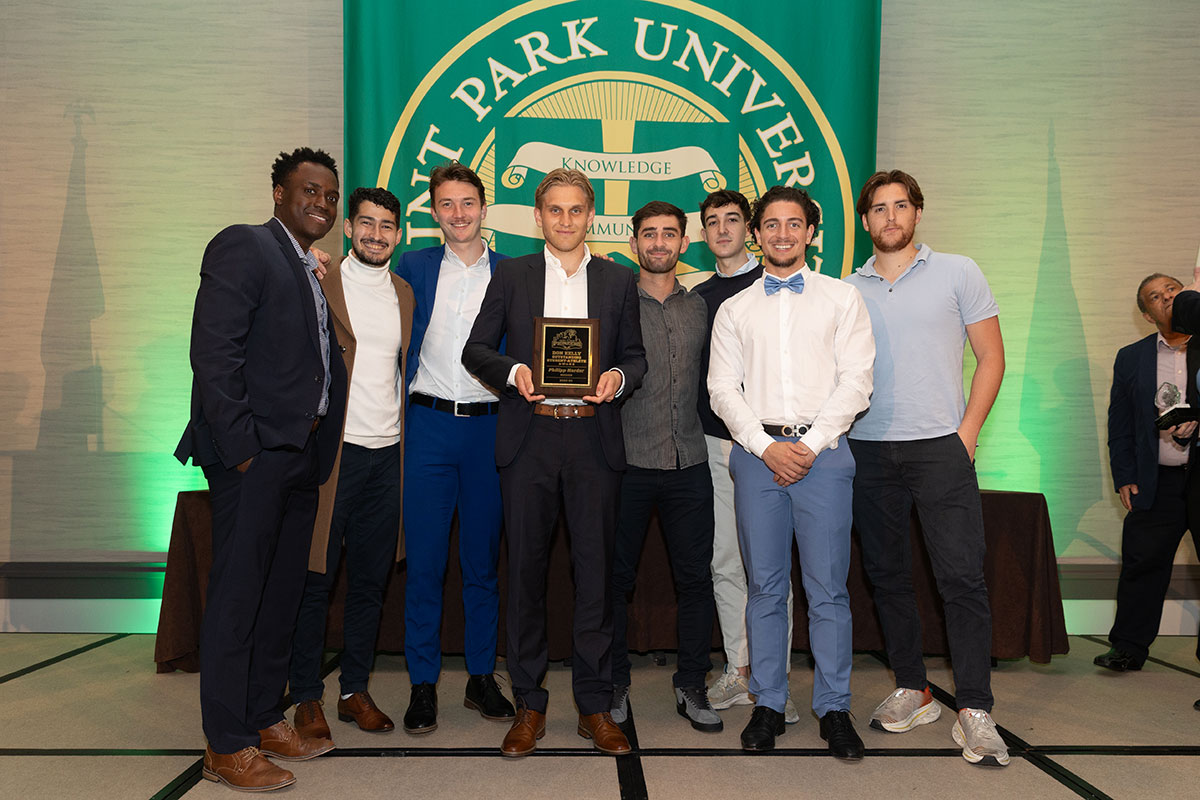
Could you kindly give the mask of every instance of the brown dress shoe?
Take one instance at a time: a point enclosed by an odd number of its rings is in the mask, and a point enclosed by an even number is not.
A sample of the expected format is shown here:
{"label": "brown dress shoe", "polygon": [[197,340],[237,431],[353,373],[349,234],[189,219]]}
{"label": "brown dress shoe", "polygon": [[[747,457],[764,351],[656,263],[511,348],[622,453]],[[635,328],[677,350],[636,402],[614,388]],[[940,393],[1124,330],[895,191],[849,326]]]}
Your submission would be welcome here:
{"label": "brown dress shoe", "polygon": [[295,783],[295,777],[291,772],[272,763],[262,756],[258,748],[248,747],[232,754],[219,754],[206,747],[202,770],[202,777],[211,781],[223,783],[231,788],[241,791],[269,791],[285,787]]}
{"label": "brown dress shoe", "polygon": [[592,740],[594,748],[609,755],[623,755],[631,753],[631,748],[626,736],[612,719],[609,712],[601,712],[587,715],[580,714],[577,732],[581,736]]}
{"label": "brown dress shoe", "polygon": [[516,709],[516,716],[510,729],[504,738],[501,749],[501,755],[507,757],[521,757],[529,755],[535,752],[537,740],[543,737],[545,733],[545,714],[531,710],[522,705]]}
{"label": "brown dress shoe", "polygon": [[260,749],[263,755],[290,761],[302,761],[317,757],[334,749],[334,743],[327,738],[311,738],[302,736],[284,719],[268,728],[259,731],[260,737]]}
{"label": "brown dress shoe", "polygon": [[355,692],[348,698],[339,700],[337,705],[338,717],[341,721],[357,723],[358,727],[363,731],[379,733],[392,731],[395,727],[393,721],[377,707],[368,692]]}
{"label": "brown dress shoe", "polygon": [[309,700],[298,703],[294,714],[293,725],[297,733],[306,738],[316,738],[331,739],[331,732],[323,713],[322,702],[318,700]]}

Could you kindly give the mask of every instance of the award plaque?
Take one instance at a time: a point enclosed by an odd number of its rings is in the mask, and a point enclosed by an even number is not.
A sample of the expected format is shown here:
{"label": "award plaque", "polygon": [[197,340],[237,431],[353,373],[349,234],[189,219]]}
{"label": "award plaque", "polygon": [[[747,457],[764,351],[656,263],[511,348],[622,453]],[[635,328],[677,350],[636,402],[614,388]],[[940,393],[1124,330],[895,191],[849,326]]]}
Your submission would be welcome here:
{"label": "award plaque", "polygon": [[1177,386],[1169,382],[1164,382],[1158,389],[1155,396],[1155,404],[1160,413],[1155,422],[1158,429],[1165,430],[1185,422],[1197,419],[1197,412],[1186,403],[1182,403],[1183,397],[1181,392]]}
{"label": "award plaque", "polygon": [[599,320],[595,318],[581,319],[534,317],[533,372],[534,392],[550,398],[571,398],[595,395],[599,376],[598,357],[599,335]]}

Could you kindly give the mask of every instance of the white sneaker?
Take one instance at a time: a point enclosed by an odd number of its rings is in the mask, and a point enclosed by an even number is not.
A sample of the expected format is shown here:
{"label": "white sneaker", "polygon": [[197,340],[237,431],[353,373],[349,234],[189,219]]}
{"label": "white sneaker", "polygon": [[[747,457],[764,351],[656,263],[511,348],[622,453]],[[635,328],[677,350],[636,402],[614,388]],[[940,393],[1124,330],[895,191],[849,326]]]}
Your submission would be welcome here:
{"label": "white sneaker", "polygon": [[908,731],[920,725],[935,722],[940,716],[941,707],[933,698],[928,688],[922,691],[903,688],[898,688],[877,707],[871,716],[870,727],[878,730],[897,733]]}
{"label": "white sneaker", "polygon": [[708,687],[707,692],[709,701],[713,708],[719,710],[727,709],[735,705],[749,705],[753,704],[749,690],[748,677],[740,675],[726,664],[724,673]]}
{"label": "white sneaker", "polygon": [[979,709],[961,709],[958,714],[952,733],[953,739],[962,749],[962,755],[970,763],[991,766],[1007,766],[1010,760],[1006,746],[996,730],[995,724],[988,713]]}
{"label": "white sneaker", "polygon": [[784,718],[785,724],[789,725],[798,723],[800,719],[800,716],[797,708],[789,695],[785,701]]}

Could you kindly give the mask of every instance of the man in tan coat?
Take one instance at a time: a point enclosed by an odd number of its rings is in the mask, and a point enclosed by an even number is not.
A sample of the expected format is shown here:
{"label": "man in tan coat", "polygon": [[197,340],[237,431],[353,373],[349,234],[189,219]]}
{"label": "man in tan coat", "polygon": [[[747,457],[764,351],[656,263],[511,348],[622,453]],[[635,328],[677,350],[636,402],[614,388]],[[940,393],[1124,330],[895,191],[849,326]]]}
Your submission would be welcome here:
{"label": "man in tan coat", "polygon": [[345,545],[347,588],[344,617],[344,641],[337,717],[374,733],[394,730],[394,723],[377,707],[367,691],[382,608],[383,594],[394,560],[403,556],[403,535],[401,526],[405,353],[412,326],[414,298],[411,286],[388,269],[399,236],[400,203],[388,190],[357,188],[351,195],[343,232],[351,239],[352,251],[339,265],[331,267],[322,282],[348,376],[349,395],[338,457],[331,476],[321,487],[305,588],[294,636],[289,678],[292,699],[296,704],[294,727],[305,735],[332,738],[322,710],[323,684],[320,673],[330,589]]}

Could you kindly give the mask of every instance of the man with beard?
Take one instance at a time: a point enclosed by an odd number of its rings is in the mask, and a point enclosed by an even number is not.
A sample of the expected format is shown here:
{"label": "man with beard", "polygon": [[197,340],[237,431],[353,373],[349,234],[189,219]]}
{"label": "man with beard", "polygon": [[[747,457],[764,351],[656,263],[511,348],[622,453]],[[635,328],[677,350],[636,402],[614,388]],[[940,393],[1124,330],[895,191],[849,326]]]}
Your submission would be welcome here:
{"label": "man with beard", "polygon": [[200,642],[201,719],[207,740],[202,776],[240,790],[267,791],[295,783],[294,775],[262,756],[294,761],[316,757],[334,748],[329,739],[301,737],[279,710],[287,678],[292,632],[305,580],[320,483],[331,474],[340,441],[346,392],[346,375],[324,295],[313,271],[318,267],[310,248],[332,228],[339,198],[336,163],[325,151],[300,148],[280,155],[272,169],[274,217],[262,226],[236,225],[225,229],[209,243],[203,258],[193,318],[190,352],[194,376],[190,420],[174,455],[202,467],[210,489],[212,512],[212,556]]}
{"label": "man with beard", "polygon": [[1156,405],[1165,402],[1186,402],[1195,409],[1197,400],[1195,376],[1200,365],[1200,341],[1183,331],[1196,329],[1197,306],[1194,292],[1180,294],[1183,288],[1177,279],[1157,272],[1142,279],[1137,291],[1137,304],[1145,319],[1156,326],[1157,332],[1121,349],[1115,359],[1108,417],[1110,462],[1114,486],[1127,513],[1123,523],[1121,570],[1118,584],[1116,614],[1109,636],[1111,650],[1094,658],[1095,665],[1117,672],[1141,670],[1158,631],[1175,555],[1185,531],[1191,528],[1193,543],[1200,549],[1194,516],[1189,525],[1189,505],[1197,503],[1195,421],[1188,421],[1165,431],[1155,427]]}
{"label": "man with beard", "polygon": [[[723,673],[707,688],[708,697],[714,709],[723,710],[733,706],[753,704],[749,688],[749,653],[746,626],[747,586],[745,569],[738,543],[734,502],[734,488],[729,466],[733,443],[728,428],[712,410],[707,385],[710,336],[705,335],[699,379],[699,414],[705,437],[714,496],[714,526],[712,578],[716,609],[726,657]],[[712,277],[696,286],[693,291],[705,300],[707,307],[707,331],[711,332],[717,310],[723,302],[744,290],[761,277],[763,268],[746,247],[751,213],[748,200],[740,192],[724,189],[710,193],[700,204],[703,239],[715,258],[716,268]],[[799,722],[798,710],[789,694],[785,704],[785,722],[792,724]],[[792,589],[789,582],[788,610],[788,641],[791,641],[793,606]]]}
{"label": "man with beard", "polygon": [[[912,586],[910,518],[915,502],[944,608],[959,710],[952,734],[969,763],[1004,766],[1010,759],[990,715],[994,699],[990,690],[991,616],[984,576],[984,530],[974,457],[979,432],[999,390],[1004,370],[1004,354],[996,302],[979,267],[969,258],[935,252],[912,241],[923,210],[923,195],[914,178],[899,170],[875,173],[863,187],[855,207],[874,244],[874,256],[845,280],[859,289],[867,305],[877,346],[875,388],[869,411],[851,428],[850,441],[857,467],[854,489],[854,517],[897,688],[872,714],[871,728],[898,733],[938,719],[941,710],[930,694],[922,654],[921,623]],[[968,402],[963,395],[962,363],[965,340],[969,340],[977,362]]]}
{"label": "man with beard", "polygon": [[405,344],[411,330],[414,300],[411,287],[387,268],[399,237],[400,203],[389,191],[379,188],[357,188],[350,197],[343,233],[351,239],[351,252],[321,280],[349,379],[349,392],[337,464],[331,477],[322,484],[305,588],[294,636],[289,681],[291,698],[296,705],[293,725],[304,736],[333,738],[322,710],[323,683],[320,674],[330,591],[345,547],[346,581],[338,718],[374,733],[394,730],[392,720],[376,706],[367,689],[382,610],[383,595],[402,533],[400,524],[404,435],[403,416]]}
{"label": "man with beard", "polygon": [[437,685],[441,670],[441,640],[444,582],[450,550],[450,529],[456,509],[458,516],[458,558],[461,563],[465,658],[469,676],[463,703],[490,720],[510,721],[515,711],[498,686],[493,674],[496,660],[499,610],[498,563],[502,511],[499,479],[494,460],[498,407],[497,394],[462,367],[461,354],[500,256],[488,247],[480,233],[487,211],[483,182],[470,168],[456,161],[433,168],[429,181],[431,214],[441,229],[445,244],[401,254],[396,272],[413,286],[416,302],[407,373],[410,386],[405,464],[405,516],[407,572],[405,592],[405,654],[411,683],[410,702],[402,721],[406,733],[423,734],[437,729]]}
{"label": "man with beard", "polygon": [[[548,667],[545,590],[551,536],[561,505],[568,525],[575,592],[573,627],[572,686],[579,713],[578,732],[602,752],[617,755],[631,752],[627,738],[611,719],[612,677],[612,617],[609,585],[621,474],[626,465],[620,414],[611,401],[641,384],[646,368],[633,272],[608,260],[593,258],[584,240],[594,216],[594,190],[586,176],[578,171],[558,167],[548,173],[536,190],[534,217],[546,240],[543,252],[499,263],[461,358],[467,369],[491,386],[502,389],[496,443],[508,547],[507,662],[518,707],[516,718],[501,746],[502,756],[515,757],[530,755],[544,732],[548,693],[541,685]],[[572,401],[535,392],[532,371],[536,317],[598,319],[594,354],[600,374],[593,394]],[[507,352],[499,349],[507,336]]]}
{"label": "man with beard", "polygon": [[804,190],[775,185],[756,201],[750,226],[765,257],[763,278],[721,305],[714,320],[708,381],[713,410],[724,420],[737,444],[731,455],[738,533],[748,577],[747,621],[751,672],[750,689],[756,696],[756,706],[741,736],[743,749],[753,752],[773,750],[776,737],[784,732],[784,709],[788,693],[787,662],[789,654],[787,607],[792,541],[798,546],[803,584],[808,600],[809,634],[815,669],[812,706],[820,721],[820,733],[835,758],[861,760],[864,747],[850,719],[851,617],[846,581],[850,562],[851,493],[855,465],[844,436],[853,419],[868,406],[875,350],[866,309],[858,290],[842,281],[811,271],[803,261],[820,219],[820,209]]}
{"label": "man with beard", "polygon": [[623,402],[621,416],[628,467],[621,481],[620,510],[612,570],[613,636],[613,720],[620,724],[627,720],[631,668],[627,643],[627,597],[633,590],[650,514],[656,506],[673,573],[677,601],[677,669],[673,677],[677,711],[697,730],[714,733],[723,729],[722,720],[709,703],[704,683],[709,668],[713,617],[713,594],[710,570],[713,547],[713,491],[697,404],[701,352],[707,336],[706,305],[698,295],[686,291],[674,274],[681,253],[688,249],[685,212],[669,203],[654,200],[633,214],[630,244],[640,266],[638,281],[641,329],[648,367],[644,383]]}

